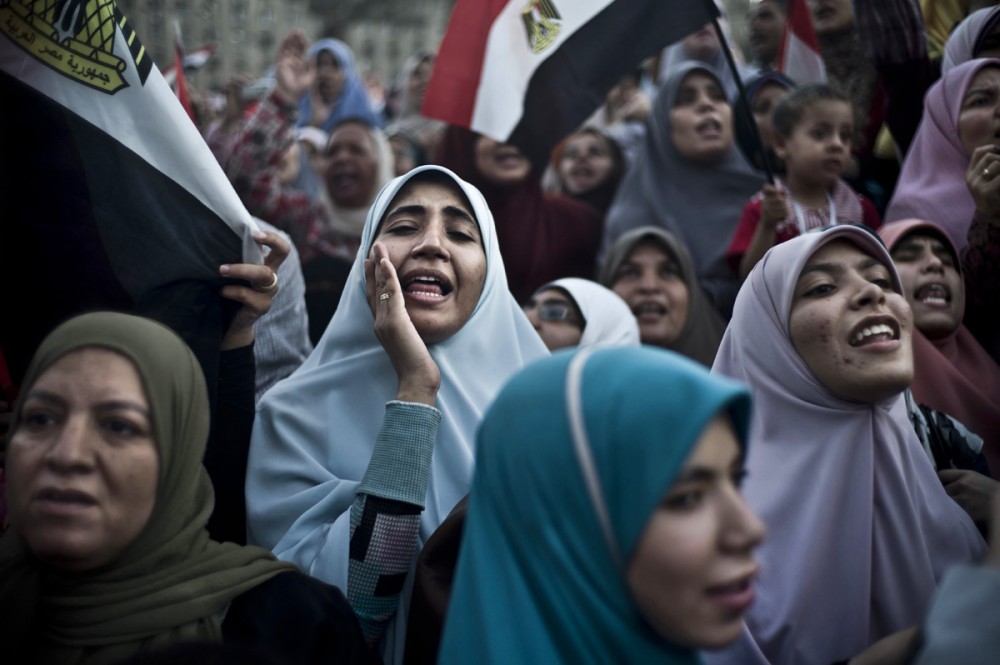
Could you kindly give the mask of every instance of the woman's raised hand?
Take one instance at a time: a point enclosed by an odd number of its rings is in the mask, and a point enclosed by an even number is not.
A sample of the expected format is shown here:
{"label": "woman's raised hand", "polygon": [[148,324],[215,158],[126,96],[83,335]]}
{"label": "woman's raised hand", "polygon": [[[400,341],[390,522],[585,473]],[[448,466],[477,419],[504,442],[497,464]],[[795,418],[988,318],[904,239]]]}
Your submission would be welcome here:
{"label": "woman's raised hand", "polygon": [[294,29],[283,39],[279,47],[275,72],[275,92],[287,105],[296,105],[311,87],[316,75],[314,62],[308,56],[308,39],[302,29]]}
{"label": "woman's raised hand", "polygon": [[966,172],[966,183],[975,203],[978,212],[992,220],[1000,220],[1000,146],[990,144],[981,146],[975,149],[970,159],[969,166]]}
{"label": "woman's raised hand", "polygon": [[434,405],[441,380],[440,371],[408,315],[402,290],[396,271],[389,259],[385,244],[375,242],[371,257],[364,261],[366,291],[367,297],[375,318],[374,332],[388,355],[397,375],[398,383],[397,400]]}

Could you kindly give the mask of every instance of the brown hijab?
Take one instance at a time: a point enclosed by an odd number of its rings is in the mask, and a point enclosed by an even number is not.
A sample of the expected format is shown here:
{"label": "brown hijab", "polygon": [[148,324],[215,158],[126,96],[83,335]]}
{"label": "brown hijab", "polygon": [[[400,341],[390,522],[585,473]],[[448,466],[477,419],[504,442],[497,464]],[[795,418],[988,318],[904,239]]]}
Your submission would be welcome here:
{"label": "brown hijab", "polygon": [[670,349],[711,367],[726,327],[725,322],[701,291],[689,253],[683,244],[671,233],[657,226],[642,226],[624,233],[610,246],[599,272],[599,283],[611,289],[619,268],[641,241],[652,241],[659,244],[677,263],[680,268],[683,281],[688,286],[689,300],[687,317],[680,334]]}
{"label": "brown hijab", "polygon": [[[8,653],[18,653],[30,663],[115,663],[143,649],[157,648],[176,641],[221,640],[220,617],[233,599],[278,574],[295,569],[289,564],[278,562],[268,550],[211,541],[205,527],[214,505],[212,486],[201,462],[209,432],[209,407],[204,376],[194,355],[177,334],[159,323],[129,314],[103,312],[80,315],[57,327],[39,347],[25,377],[23,395],[27,395],[41,374],[62,356],[82,348],[99,347],[118,352],[134,363],[147,393],[160,460],[156,505],[145,528],[114,562],[96,570],[74,574],[48,568],[32,556],[12,526],[0,540],[0,641]],[[23,401],[16,405],[8,440],[19,427]]]}

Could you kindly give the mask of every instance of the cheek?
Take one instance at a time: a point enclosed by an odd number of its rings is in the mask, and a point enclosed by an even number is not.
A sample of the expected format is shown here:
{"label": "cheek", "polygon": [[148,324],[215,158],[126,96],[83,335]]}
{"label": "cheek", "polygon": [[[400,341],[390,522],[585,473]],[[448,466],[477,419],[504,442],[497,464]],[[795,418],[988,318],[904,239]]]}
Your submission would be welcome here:
{"label": "cheek", "polygon": [[992,119],[991,114],[978,109],[960,115],[957,127],[960,141],[969,156],[976,148],[992,139]]}

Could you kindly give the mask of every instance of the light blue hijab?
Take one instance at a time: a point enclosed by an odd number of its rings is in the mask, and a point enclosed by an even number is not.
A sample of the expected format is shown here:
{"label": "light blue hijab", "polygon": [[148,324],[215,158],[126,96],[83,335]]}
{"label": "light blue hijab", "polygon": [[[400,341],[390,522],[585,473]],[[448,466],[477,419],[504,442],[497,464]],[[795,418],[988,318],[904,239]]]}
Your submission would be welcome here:
{"label": "light blue hijab", "polygon": [[[308,573],[346,590],[347,582],[351,504],[370,461],[387,402],[395,398],[398,379],[387,354],[374,333],[374,319],[366,296],[363,262],[373,244],[378,225],[398,191],[417,174],[435,170],[451,178],[467,197],[480,227],[487,263],[486,275],[480,300],[466,324],[449,338],[428,348],[442,375],[436,406],[442,412],[419,534],[420,547],[469,490],[473,472],[475,432],[486,409],[508,378],[528,363],[549,353],[509,290],[492,215],[479,191],[443,167],[422,166],[391,181],[380,191],[368,215],[357,254],[337,310],[314,351],[295,372],[268,391],[259,402],[252,435],[246,487],[249,542],[270,548],[282,559],[296,562]],[[410,584],[406,585],[394,625],[387,628],[387,639],[402,641]]]}
{"label": "light blue hijab", "polygon": [[[325,51],[330,53],[343,71],[345,76],[344,85],[338,102],[324,121],[316,126],[329,133],[340,121],[350,119],[359,119],[372,128],[380,128],[384,123],[379,114],[373,109],[367,94],[364,83],[357,70],[353,53],[347,44],[335,38],[324,38],[312,44],[308,51],[309,58],[315,60],[320,53]],[[312,124],[311,90],[300,100],[299,109],[298,126],[306,126]]]}
{"label": "light blue hijab", "polygon": [[[698,663],[696,651],[665,641],[644,621],[625,583],[627,564],[650,517],[706,427],[723,410],[731,416],[739,441],[746,440],[751,398],[741,383],[710,375],[705,367],[674,352],[647,346],[560,351],[522,370],[502,391],[485,416],[479,433],[475,477],[438,663]],[[587,468],[593,470],[593,483],[588,484]]]}

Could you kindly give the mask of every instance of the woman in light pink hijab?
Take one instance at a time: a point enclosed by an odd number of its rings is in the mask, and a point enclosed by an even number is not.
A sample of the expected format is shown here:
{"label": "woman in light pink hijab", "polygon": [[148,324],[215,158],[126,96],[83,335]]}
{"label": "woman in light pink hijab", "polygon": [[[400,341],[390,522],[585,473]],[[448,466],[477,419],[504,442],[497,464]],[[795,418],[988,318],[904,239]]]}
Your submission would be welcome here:
{"label": "woman in light pink hijab", "polygon": [[[915,137],[905,157],[895,189],[886,211],[885,223],[911,218],[934,220],[945,229],[959,253],[967,245],[966,235],[977,207],[966,180],[972,161],[979,163],[980,155],[973,155],[974,148],[998,143],[994,132],[988,132],[980,142],[974,135],[963,136],[962,116],[966,111],[970,87],[982,70],[989,68],[1000,68],[1000,60],[993,58],[969,60],[952,68],[929,89],[924,99],[924,113]],[[985,178],[1000,176],[1000,169],[994,167],[992,177],[987,172]],[[998,98],[992,100],[991,106],[1000,103]]]}
{"label": "woman in light pink hijab", "polygon": [[941,576],[951,565],[979,560],[987,548],[971,519],[945,492],[909,421],[902,394],[912,378],[912,317],[888,252],[871,232],[846,224],[820,233],[802,236],[772,248],[750,274],[741,289],[712,371],[742,380],[750,385],[755,402],[744,491],[749,505],[766,521],[769,537],[758,550],[761,566],[757,598],[747,617],[745,638],[730,649],[706,655],[706,664],[768,662],[775,664],[826,665],[856,656],[878,639],[921,623]]}

